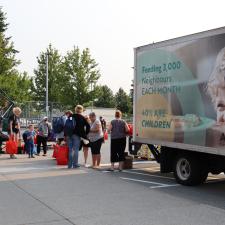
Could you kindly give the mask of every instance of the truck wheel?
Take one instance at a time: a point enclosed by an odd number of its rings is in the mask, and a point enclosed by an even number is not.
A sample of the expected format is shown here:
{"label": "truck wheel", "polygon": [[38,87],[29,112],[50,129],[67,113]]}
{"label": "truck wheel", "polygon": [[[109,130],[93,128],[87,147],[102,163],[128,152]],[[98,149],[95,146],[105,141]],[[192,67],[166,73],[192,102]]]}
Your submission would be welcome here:
{"label": "truck wheel", "polygon": [[207,178],[208,174],[208,173],[205,166],[204,165],[200,160],[193,156],[193,157],[189,155],[180,155],[175,159],[174,164],[174,170],[173,168],[175,179],[176,177],[176,181],[181,184],[190,186],[194,185],[198,185],[204,183]]}

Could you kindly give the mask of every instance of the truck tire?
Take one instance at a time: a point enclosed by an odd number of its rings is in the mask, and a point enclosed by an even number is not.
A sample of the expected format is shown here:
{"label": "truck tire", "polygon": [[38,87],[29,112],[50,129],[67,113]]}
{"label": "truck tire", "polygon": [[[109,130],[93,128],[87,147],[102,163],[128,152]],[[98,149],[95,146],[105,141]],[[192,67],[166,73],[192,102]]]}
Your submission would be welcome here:
{"label": "truck tire", "polygon": [[174,161],[173,167],[174,175],[176,179],[176,181],[180,184],[189,186],[198,185],[204,183],[207,178],[208,174],[206,167],[202,161],[197,158],[193,156],[186,154],[179,154]]}

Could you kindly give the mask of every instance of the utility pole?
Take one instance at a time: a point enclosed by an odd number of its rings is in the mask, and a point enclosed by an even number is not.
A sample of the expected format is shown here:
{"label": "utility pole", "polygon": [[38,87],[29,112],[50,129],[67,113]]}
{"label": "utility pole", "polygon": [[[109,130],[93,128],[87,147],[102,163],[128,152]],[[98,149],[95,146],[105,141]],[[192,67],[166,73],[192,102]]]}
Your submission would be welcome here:
{"label": "utility pole", "polygon": [[46,57],[46,115],[48,118],[48,113],[49,109],[48,104],[48,60],[49,54],[47,50]]}
{"label": "utility pole", "polygon": [[[92,95],[91,104],[91,112],[93,112],[93,97]],[[91,81],[91,93],[93,90],[93,81]]]}

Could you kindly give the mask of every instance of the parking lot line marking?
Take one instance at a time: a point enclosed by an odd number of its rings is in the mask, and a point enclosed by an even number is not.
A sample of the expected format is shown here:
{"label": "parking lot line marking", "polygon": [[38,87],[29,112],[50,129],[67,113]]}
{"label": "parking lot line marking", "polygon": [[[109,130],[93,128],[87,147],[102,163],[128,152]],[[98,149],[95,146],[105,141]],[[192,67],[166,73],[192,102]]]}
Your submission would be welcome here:
{"label": "parking lot line marking", "polygon": [[128,180],[136,182],[145,183],[156,185],[161,186],[167,185],[167,184],[155,182],[143,180],[136,179],[124,177],[119,177],[124,180]]}
{"label": "parking lot line marking", "polygon": [[[154,167],[143,168],[143,170],[147,171],[156,170],[160,171],[160,167],[156,166],[152,166]],[[137,168],[136,170],[138,170]]]}
{"label": "parking lot line marking", "polygon": [[145,171],[154,172],[160,172],[160,169],[158,168],[152,168]]}
{"label": "parking lot line marking", "polygon": [[119,170],[110,171],[106,170],[104,170],[100,172],[107,173],[112,173],[119,172]]}
{"label": "parking lot line marking", "polygon": [[155,161],[133,161],[133,164],[159,164]]}
{"label": "parking lot line marking", "polygon": [[182,186],[179,184],[173,184],[169,185],[162,185],[150,187],[151,189],[164,188],[173,187]]}
{"label": "parking lot line marking", "polygon": [[[142,164],[156,164],[158,167],[158,163],[155,161],[133,161],[133,165]],[[107,166],[111,166],[111,163],[102,163],[101,166],[103,167]],[[118,163],[115,163],[115,165],[118,165]]]}
{"label": "parking lot line marking", "polygon": [[162,178],[174,180],[176,178],[170,177],[166,177],[158,175],[155,175],[138,172],[132,171],[123,170],[123,173],[127,173],[140,175],[152,177]]}

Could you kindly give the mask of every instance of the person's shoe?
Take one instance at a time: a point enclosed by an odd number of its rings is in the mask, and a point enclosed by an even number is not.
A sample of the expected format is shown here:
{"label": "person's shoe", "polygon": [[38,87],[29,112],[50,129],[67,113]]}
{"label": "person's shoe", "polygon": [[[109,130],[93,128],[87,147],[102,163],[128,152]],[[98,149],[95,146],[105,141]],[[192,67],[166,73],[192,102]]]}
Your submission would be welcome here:
{"label": "person's shoe", "polygon": [[85,168],[89,168],[90,166],[90,164],[89,166],[86,162],[84,165]]}
{"label": "person's shoe", "polygon": [[47,154],[43,154],[44,157],[48,155]]}
{"label": "person's shoe", "polygon": [[30,154],[28,157],[29,158],[31,158]]}
{"label": "person's shoe", "polygon": [[40,154],[38,153],[34,154],[37,156],[40,156]]}
{"label": "person's shoe", "polygon": [[114,168],[110,168],[108,169],[107,170],[107,171],[114,172]]}
{"label": "person's shoe", "polygon": [[80,165],[76,165],[74,166],[72,167],[74,168],[80,168]]}
{"label": "person's shoe", "polygon": [[10,158],[12,159],[16,159],[18,158],[14,155],[10,155]]}
{"label": "person's shoe", "polygon": [[32,154],[31,158],[35,158]]}

